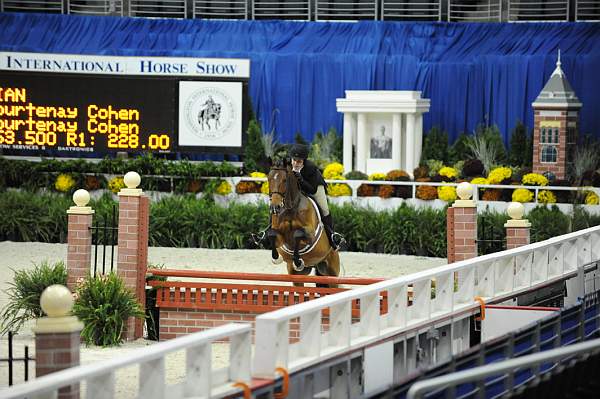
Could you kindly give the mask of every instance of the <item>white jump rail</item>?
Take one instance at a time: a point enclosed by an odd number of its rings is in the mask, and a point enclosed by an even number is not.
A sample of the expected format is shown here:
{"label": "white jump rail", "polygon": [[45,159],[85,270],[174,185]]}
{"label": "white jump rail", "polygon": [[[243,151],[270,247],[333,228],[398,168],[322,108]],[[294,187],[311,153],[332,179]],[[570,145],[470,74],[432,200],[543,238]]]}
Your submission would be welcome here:
{"label": "white jump rail", "polygon": [[[139,365],[139,388],[135,397],[150,399],[193,397],[209,398],[215,396],[222,396],[240,391],[231,385],[237,381],[249,382],[251,362],[251,324],[229,324],[208,330],[191,334],[180,338],[155,344],[133,352],[127,356],[87,365],[83,365],[47,375],[23,384],[0,390],[0,397],[5,399],[44,398],[53,398],[60,387],[87,381],[86,399],[107,399],[115,397],[115,374],[117,370],[128,366]],[[186,373],[184,381],[177,385],[167,386],[165,379],[165,355],[179,350],[186,350]],[[230,343],[230,351],[229,366],[218,370],[212,370],[211,344],[215,341],[229,337]]]}
{"label": "white jump rail", "polygon": [[[471,311],[479,306],[474,297],[480,297],[487,302],[499,302],[528,291],[576,275],[578,268],[600,259],[600,225],[526,246],[450,264],[425,271],[373,284],[267,313],[256,318],[256,337],[253,376],[257,378],[275,378],[274,369],[282,366],[292,373],[352,350],[371,345],[396,335]],[[290,344],[288,340],[290,320],[300,319],[300,337],[297,343]],[[359,322],[352,324],[351,303],[360,298],[361,317]],[[380,315],[379,300],[382,291],[388,291],[388,314]],[[322,333],[322,313],[323,309],[329,309],[329,332]],[[410,284],[413,290],[412,305],[408,306],[407,293]],[[435,298],[431,298],[433,281],[435,281]],[[453,287],[456,275],[457,287]]]}

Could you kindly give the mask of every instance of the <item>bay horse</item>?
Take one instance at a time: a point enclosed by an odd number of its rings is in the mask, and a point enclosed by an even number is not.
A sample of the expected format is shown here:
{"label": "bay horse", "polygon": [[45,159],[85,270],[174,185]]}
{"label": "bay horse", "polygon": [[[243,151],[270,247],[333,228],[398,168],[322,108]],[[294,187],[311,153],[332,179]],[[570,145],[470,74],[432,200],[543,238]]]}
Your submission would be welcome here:
{"label": "bay horse", "polygon": [[339,253],[331,247],[315,201],[301,192],[298,180],[288,163],[279,163],[271,167],[268,179],[270,203],[271,227],[267,233],[269,239],[271,243],[273,263],[277,264],[286,261],[288,274],[297,274],[308,275],[314,266],[317,275],[326,276],[338,276],[340,271],[340,264]]}

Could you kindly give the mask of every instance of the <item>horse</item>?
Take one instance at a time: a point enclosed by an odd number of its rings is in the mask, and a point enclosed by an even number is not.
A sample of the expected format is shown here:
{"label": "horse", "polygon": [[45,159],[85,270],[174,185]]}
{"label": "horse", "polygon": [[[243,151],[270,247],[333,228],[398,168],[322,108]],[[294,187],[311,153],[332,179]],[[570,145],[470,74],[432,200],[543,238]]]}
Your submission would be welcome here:
{"label": "horse", "polygon": [[[271,217],[271,227],[267,233],[272,249],[272,260],[275,265],[285,261],[289,274],[309,275],[314,266],[317,276],[339,276],[340,268],[339,253],[331,247],[315,201],[302,193],[297,179],[289,164],[282,163],[272,166],[268,175],[269,194],[270,200],[269,209]],[[338,285],[330,285],[331,288]]]}
{"label": "horse", "polygon": [[206,123],[207,128],[211,130],[210,121],[212,118],[215,122],[215,128],[218,128],[220,126],[220,122],[221,104],[213,104],[215,105],[210,105],[203,109],[198,113],[198,121],[200,125],[202,130],[204,130],[204,126]]}

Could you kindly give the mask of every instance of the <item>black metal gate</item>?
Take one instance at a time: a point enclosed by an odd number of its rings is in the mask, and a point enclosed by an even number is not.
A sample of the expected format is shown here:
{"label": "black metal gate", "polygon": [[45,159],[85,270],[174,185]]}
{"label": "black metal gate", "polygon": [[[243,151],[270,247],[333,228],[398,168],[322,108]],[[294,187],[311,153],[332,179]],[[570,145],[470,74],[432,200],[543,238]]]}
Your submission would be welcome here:
{"label": "black metal gate", "polygon": [[505,232],[504,228],[495,226],[491,218],[481,217],[478,220],[478,231],[477,235],[478,251],[478,255],[484,255],[505,250],[506,244]]}
{"label": "black metal gate", "polygon": [[[93,259],[93,275],[100,273],[99,268],[99,257],[101,262],[101,275],[107,274],[108,262],[110,267],[109,272],[113,272],[114,266],[115,247],[117,244],[118,237],[117,214],[117,206],[113,205],[111,213],[104,217],[102,221],[97,218],[94,226],[90,227],[92,234],[92,245],[94,250]],[[110,261],[107,260],[107,253],[109,250]]]}
{"label": "black metal gate", "polygon": [[13,346],[13,340],[14,334],[11,330],[8,333],[8,358],[0,358],[0,362],[6,362],[8,365],[8,385],[13,386],[14,362],[23,362],[24,372],[24,381],[28,381],[29,373],[29,361],[35,361],[35,358],[29,357],[29,349],[28,345],[24,346],[24,356],[21,358],[14,357]]}

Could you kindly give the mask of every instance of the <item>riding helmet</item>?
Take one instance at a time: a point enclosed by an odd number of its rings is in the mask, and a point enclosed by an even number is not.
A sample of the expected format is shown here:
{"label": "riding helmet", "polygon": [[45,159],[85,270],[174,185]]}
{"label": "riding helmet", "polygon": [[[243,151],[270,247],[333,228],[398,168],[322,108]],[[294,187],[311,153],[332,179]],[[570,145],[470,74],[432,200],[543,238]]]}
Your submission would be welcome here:
{"label": "riding helmet", "polygon": [[308,157],[309,151],[308,146],[301,144],[293,144],[289,152],[290,157],[293,158],[307,159]]}

